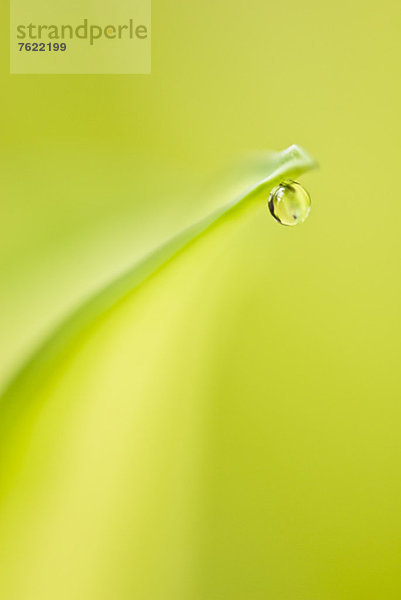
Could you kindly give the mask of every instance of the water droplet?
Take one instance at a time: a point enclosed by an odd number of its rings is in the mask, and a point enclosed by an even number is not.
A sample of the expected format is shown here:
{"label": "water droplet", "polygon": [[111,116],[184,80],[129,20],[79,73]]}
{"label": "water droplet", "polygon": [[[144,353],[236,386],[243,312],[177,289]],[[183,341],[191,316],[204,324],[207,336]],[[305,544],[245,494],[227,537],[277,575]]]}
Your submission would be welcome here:
{"label": "water droplet", "polygon": [[287,226],[294,226],[304,222],[309,215],[311,207],[311,199],[307,191],[297,182],[290,180],[286,180],[272,190],[268,202],[269,209],[273,217],[280,223]]}

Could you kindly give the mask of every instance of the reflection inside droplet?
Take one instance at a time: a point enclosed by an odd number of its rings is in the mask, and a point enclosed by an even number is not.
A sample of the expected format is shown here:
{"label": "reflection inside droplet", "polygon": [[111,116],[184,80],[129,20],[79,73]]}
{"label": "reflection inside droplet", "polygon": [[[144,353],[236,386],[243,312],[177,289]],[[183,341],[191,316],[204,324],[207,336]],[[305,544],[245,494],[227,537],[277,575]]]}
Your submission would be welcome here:
{"label": "reflection inside droplet", "polygon": [[287,226],[294,226],[305,221],[309,215],[311,207],[311,199],[307,191],[298,183],[292,180],[288,180],[283,182],[272,190],[268,202],[269,209],[273,217],[280,223]]}

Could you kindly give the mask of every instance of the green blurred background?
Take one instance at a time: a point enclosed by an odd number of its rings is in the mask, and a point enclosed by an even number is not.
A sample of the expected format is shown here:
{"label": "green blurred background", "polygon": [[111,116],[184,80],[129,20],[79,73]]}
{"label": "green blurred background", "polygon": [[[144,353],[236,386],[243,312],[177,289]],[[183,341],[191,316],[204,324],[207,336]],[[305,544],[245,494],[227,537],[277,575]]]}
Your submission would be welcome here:
{"label": "green blurred background", "polygon": [[21,432],[2,464],[4,483],[0,499],[0,596],[6,600],[67,599],[326,600],[399,599],[401,595],[400,370],[400,201],[396,181],[400,158],[400,45],[401,5],[396,0],[276,3],[259,0],[217,0],[213,3],[152,0],[152,76],[12,76],[8,74],[8,6],[1,5],[1,217],[0,221],[2,384],[69,310],[161,241],[224,201],[232,190],[218,184],[228,162],[257,151],[301,144],[317,158],[322,168],[301,179],[312,195],[313,211],[307,224],[290,230],[273,222],[263,207],[237,228],[205,238],[93,326],[37,395],[36,407],[21,419]]}

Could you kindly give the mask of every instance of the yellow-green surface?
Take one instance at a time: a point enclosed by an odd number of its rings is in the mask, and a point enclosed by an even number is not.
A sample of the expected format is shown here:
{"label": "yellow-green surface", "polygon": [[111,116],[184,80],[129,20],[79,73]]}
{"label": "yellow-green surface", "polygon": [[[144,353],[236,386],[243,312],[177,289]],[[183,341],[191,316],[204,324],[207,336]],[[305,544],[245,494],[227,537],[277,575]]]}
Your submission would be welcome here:
{"label": "yellow-green surface", "polygon": [[[400,202],[396,182],[400,159],[400,43],[401,7],[398,2],[272,3],[255,0],[209,3],[154,0],[152,8],[153,72],[150,76],[8,76],[8,8],[2,5],[1,72],[1,380],[4,385],[38,343],[75,306],[162,241],[235,197],[241,188],[238,170],[225,170],[226,162],[257,151],[300,144],[317,158],[322,168],[301,178],[312,196],[313,210],[305,225],[286,229],[273,221],[262,199],[250,213],[201,238],[137,290],[122,299],[87,329],[40,386],[23,391],[3,413],[0,476],[0,597],[9,600],[398,600],[401,594],[400,372],[399,367],[401,284]],[[13,434],[4,432],[11,414]]]}

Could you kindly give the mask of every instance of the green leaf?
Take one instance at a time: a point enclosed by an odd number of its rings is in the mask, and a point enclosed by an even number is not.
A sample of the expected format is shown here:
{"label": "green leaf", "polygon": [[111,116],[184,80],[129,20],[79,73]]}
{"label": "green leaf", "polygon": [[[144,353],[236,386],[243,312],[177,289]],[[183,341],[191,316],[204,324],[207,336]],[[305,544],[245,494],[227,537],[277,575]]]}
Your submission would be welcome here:
{"label": "green leaf", "polygon": [[265,177],[254,184],[251,188],[228,204],[223,206],[200,221],[189,227],[150,253],[137,263],[122,276],[118,277],[105,288],[98,292],[69,316],[34,353],[27,363],[18,371],[0,399],[0,405],[3,409],[8,402],[13,402],[24,390],[32,392],[32,386],[38,386],[45,375],[50,372],[60,357],[67,349],[77,336],[97,318],[128,293],[139,286],[189,245],[200,237],[209,233],[229,218],[239,217],[281,180],[285,178],[296,177],[309,170],[316,167],[316,162],[306,151],[298,146],[294,145],[280,153],[272,154],[265,168]]}

